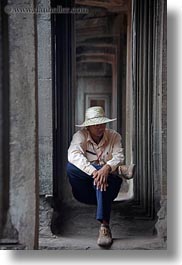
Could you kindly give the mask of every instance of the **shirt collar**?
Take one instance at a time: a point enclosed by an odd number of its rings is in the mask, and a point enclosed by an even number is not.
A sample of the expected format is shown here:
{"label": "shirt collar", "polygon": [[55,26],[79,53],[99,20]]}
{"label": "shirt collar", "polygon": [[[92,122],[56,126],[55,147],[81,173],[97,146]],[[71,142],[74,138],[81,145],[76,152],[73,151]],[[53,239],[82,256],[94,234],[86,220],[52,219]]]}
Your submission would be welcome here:
{"label": "shirt collar", "polygon": [[[107,130],[106,128],[103,136],[103,137],[98,145],[100,147],[104,145],[108,140]],[[87,142],[92,142],[90,143],[96,144],[93,140],[88,130],[87,131],[88,135],[87,133]]]}

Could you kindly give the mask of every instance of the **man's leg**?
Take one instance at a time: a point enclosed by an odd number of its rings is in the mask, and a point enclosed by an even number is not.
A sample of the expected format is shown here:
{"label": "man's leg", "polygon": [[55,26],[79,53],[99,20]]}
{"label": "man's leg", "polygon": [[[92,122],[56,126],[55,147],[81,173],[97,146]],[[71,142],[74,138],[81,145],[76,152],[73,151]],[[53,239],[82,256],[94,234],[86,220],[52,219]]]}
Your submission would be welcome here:
{"label": "man's leg", "polygon": [[113,200],[117,197],[122,181],[122,179],[115,175],[110,174],[108,177],[108,186],[106,190],[107,191],[101,191],[96,189],[97,203],[97,218],[101,223],[101,225],[99,231],[99,235],[97,240],[97,244],[102,247],[106,247],[106,248],[110,247],[113,241],[112,236],[112,234],[109,225],[111,209],[111,207]]}
{"label": "man's leg", "polygon": [[[109,223],[110,217],[111,207],[113,200],[117,197],[122,181],[123,180],[116,175],[110,174],[108,177],[108,186],[106,190],[107,191],[100,191],[100,189],[97,189],[93,184],[93,178],[82,171],[71,163],[67,163],[67,174],[69,178],[70,183],[72,187],[72,191],[75,198],[79,201],[83,203],[89,204],[93,204],[97,205],[97,208],[96,219],[100,221],[101,222],[105,222]],[[94,167],[98,170],[102,167],[99,165],[94,165]]]}
{"label": "man's leg", "polygon": [[[78,201],[89,204],[97,204],[97,212],[96,216],[97,220],[101,222],[101,226],[99,232],[99,236],[97,242],[97,244],[103,247],[109,247],[112,243],[112,235],[109,226],[110,215],[112,202],[116,198],[121,186],[122,179],[115,175],[110,174],[108,177],[108,186],[106,191],[102,191],[96,188],[93,184],[93,178],[82,171],[70,163],[68,163],[67,168],[67,175],[68,173],[70,183],[72,187],[72,191],[74,196]],[[98,165],[94,165],[97,170],[98,170],[102,167]]]}
{"label": "man's leg", "polygon": [[116,198],[119,192],[121,186],[122,180],[122,179],[115,175],[110,174],[108,177],[108,186],[106,190],[107,191],[101,191],[95,187],[96,191],[97,203],[97,213],[96,217],[99,221],[103,222],[103,221],[109,224],[110,218],[111,208],[113,200]]}
{"label": "man's leg", "polygon": [[68,163],[67,166],[67,174],[69,178],[69,181],[72,187],[72,191],[74,198],[83,203],[90,204],[97,204],[96,195],[95,191],[93,187],[93,180],[92,176],[87,175],[86,173],[82,171],[71,163]]}

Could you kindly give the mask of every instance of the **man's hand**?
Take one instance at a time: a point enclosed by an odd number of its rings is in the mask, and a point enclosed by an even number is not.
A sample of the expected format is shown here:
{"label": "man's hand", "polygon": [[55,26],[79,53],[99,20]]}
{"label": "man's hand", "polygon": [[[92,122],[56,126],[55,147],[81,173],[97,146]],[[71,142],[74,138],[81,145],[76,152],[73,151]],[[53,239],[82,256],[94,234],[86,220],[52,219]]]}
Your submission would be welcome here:
{"label": "man's hand", "polygon": [[108,176],[111,170],[111,168],[108,164],[104,165],[101,169],[97,171],[97,170],[93,172],[94,184],[95,186],[96,184],[96,188],[101,190],[102,191],[106,191],[107,185],[108,187],[107,180]]}

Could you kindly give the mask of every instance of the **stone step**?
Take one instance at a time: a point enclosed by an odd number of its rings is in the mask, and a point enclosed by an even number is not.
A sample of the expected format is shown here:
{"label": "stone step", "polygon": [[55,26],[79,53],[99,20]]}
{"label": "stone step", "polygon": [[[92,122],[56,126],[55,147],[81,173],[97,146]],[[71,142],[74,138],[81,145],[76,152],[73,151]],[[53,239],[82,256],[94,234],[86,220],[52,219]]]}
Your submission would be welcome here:
{"label": "stone step", "polygon": [[0,240],[0,250],[24,250],[25,248],[25,246],[21,244],[20,245],[16,239],[7,238],[3,238],[1,239]]}

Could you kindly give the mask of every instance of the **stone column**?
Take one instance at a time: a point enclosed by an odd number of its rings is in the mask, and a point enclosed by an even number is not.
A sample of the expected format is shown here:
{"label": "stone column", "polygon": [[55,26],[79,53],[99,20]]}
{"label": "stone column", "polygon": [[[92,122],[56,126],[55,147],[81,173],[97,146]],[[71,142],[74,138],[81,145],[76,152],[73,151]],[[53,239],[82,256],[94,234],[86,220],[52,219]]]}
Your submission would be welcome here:
{"label": "stone column", "polygon": [[3,236],[3,232],[4,228],[7,218],[7,213],[9,202],[9,82],[8,63],[8,59],[9,55],[8,50],[8,17],[4,11],[4,7],[7,3],[4,1],[0,3],[0,11],[1,9],[0,18],[0,238],[4,237]]}
{"label": "stone column", "polygon": [[34,0],[8,0],[9,20],[9,49],[10,53],[9,68],[10,109],[10,171],[9,214],[12,224],[17,231],[18,235],[19,243],[24,244],[27,249],[36,249],[38,245],[38,162],[37,127],[37,80],[36,27],[36,16],[28,11],[34,7]]}
{"label": "stone column", "polygon": [[[40,194],[43,195],[47,194],[52,195],[52,186],[53,182],[52,169],[53,144],[52,129],[52,75],[51,44],[51,17],[50,13],[46,12],[41,12],[37,15],[38,47],[38,85],[39,113],[39,171],[40,181]],[[50,8],[49,1],[39,0],[37,7],[41,10],[48,9]]]}
{"label": "stone column", "polygon": [[161,151],[162,154],[161,159],[161,179],[160,177],[161,185],[161,198],[160,205],[161,207],[157,214],[158,218],[156,225],[157,232],[158,236],[164,240],[168,239],[167,238],[167,1],[158,0],[158,10],[159,14],[158,17],[160,20],[160,31],[161,32],[159,42],[159,46],[158,48],[160,52],[160,58],[158,64],[159,64],[157,72],[161,73],[159,82],[160,87],[161,107],[161,135],[160,139]]}

